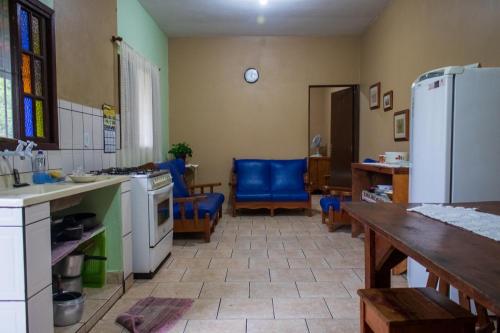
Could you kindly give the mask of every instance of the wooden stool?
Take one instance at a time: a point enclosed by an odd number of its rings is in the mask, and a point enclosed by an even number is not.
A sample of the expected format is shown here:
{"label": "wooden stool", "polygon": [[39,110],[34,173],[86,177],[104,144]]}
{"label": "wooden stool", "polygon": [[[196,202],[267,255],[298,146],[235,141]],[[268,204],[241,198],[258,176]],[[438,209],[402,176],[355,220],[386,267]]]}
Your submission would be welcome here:
{"label": "wooden stool", "polygon": [[475,316],[447,298],[441,295],[431,288],[394,288],[390,289],[363,289],[358,291],[361,307],[361,333],[474,333],[475,321]]}

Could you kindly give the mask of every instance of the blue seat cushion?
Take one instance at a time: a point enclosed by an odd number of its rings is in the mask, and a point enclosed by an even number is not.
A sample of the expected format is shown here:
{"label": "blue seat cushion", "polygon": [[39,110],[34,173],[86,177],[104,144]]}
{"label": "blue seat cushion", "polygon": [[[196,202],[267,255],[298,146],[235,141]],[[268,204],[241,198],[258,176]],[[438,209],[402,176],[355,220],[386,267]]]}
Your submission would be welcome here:
{"label": "blue seat cushion", "polygon": [[287,191],[273,192],[272,195],[272,201],[279,202],[284,201],[288,202],[293,201],[308,201],[309,199],[309,193],[305,191],[301,190],[303,191]]}
{"label": "blue seat cushion", "polygon": [[271,188],[271,193],[286,192],[304,191],[305,187],[304,182],[304,175],[307,171],[307,159],[297,159],[293,160],[270,160]]}
{"label": "blue seat cushion", "polygon": [[[202,200],[198,202],[198,218],[204,218],[206,213],[209,213],[212,219],[217,213],[222,204],[220,201],[222,195],[222,203],[224,200],[224,195],[217,193],[211,194],[206,194],[207,198]],[[194,211],[192,203],[184,203],[185,208],[186,218],[189,219],[194,219]],[[173,207],[174,215],[174,219],[181,219],[181,205],[178,203],[174,203]]]}
{"label": "blue seat cushion", "polygon": [[248,159],[234,160],[234,171],[237,177],[237,193],[250,193],[257,194],[270,192],[270,173],[269,162],[268,160]]}
{"label": "blue seat cushion", "polygon": [[236,192],[235,196],[237,202],[244,202],[267,201],[271,201],[272,197],[270,193],[256,193]]}
{"label": "blue seat cushion", "polygon": [[[339,197],[333,196],[327,196],[320,199],[320,205],[324,213],[327,213],[330,207],[332,207],[336,211],[340,211],[340,207],[341,203]],[[344,201],[351,201],[351,198],[345,198]]]}
{"label": "blue seat cushion", "polygon": [[[158,164],[158,168],[161,170],[169,170],[172,177],[172,181],[174,182],[173,197],[178,198],[189,197],[190,195],[189,190],[187,186],[184,181],[183,175],[179,172],[180,163],[176,160],[170,160],[172,161],[163,162]],[[184,166],[184,161],[180,160],[182,163]]]}

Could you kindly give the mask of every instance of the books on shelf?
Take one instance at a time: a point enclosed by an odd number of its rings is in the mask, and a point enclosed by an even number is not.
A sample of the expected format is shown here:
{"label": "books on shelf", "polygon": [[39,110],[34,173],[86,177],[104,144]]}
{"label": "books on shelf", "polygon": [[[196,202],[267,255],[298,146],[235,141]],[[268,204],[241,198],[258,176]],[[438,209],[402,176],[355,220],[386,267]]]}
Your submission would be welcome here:
{"label": "books on shelf", "polygon": [[378,194],[370,192],[366,190],[363,190],[361,194],[361,199],[364,201],[373,203],[378,202],[386,202],[391,203],[392,201],[387,195],[383,194]]}

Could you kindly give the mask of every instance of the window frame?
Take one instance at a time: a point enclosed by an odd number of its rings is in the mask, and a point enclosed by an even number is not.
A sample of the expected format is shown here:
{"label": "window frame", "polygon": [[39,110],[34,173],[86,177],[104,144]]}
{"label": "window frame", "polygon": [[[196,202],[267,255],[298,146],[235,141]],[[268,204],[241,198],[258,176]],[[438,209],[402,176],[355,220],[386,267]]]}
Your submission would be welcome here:
{"label": "window frame", "polygon": [[[0,149],[14,149],[17,145],[17,139],[34,141],[38,144],[37,148],[47,150],[55,150],[59,149],[58,131],[58,117],[57,94],[56,71],[55,34],[55,21],[54,10],[37,0],[8,0],[9,4],[9,18],[11,57],[12,75],[12,94],[13,126],[14,138],[10,138],[0,137]],[[21,89],[22,89],[22,81],[21,58],[23,51],[21,45],[21,40],[19,24],[19,16],[21,7],[25,7],[30,12],[30,16],[34,14],[45,27],[45,33],[41,36],[42,46],[45,53],[44,64],[42,68],[43,77],[42,82],[42,88],[44,92],[44,111],[48,114],[45,118],[44,125],[45,138],[29,137],[25,136],[24,122],[24,106]],[[33,63],[32,61],[31,70],[33,76]]]}

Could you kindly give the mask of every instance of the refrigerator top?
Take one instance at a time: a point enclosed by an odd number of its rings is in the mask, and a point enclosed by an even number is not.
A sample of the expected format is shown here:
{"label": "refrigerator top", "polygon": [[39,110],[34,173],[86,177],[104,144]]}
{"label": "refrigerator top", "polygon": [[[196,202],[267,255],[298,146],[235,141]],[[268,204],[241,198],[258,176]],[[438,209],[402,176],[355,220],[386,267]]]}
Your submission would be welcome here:
{"label": "refrigerator top", "polygon": [[427,79],[445,76],[446,75],[451,75],[462,74],[466,69],[475,68],[479,68],[479,63],[463,66],[449,66],[431,70],[427,72],[422,74],[413,82],[412,87],[413,87],[418,83]]}

